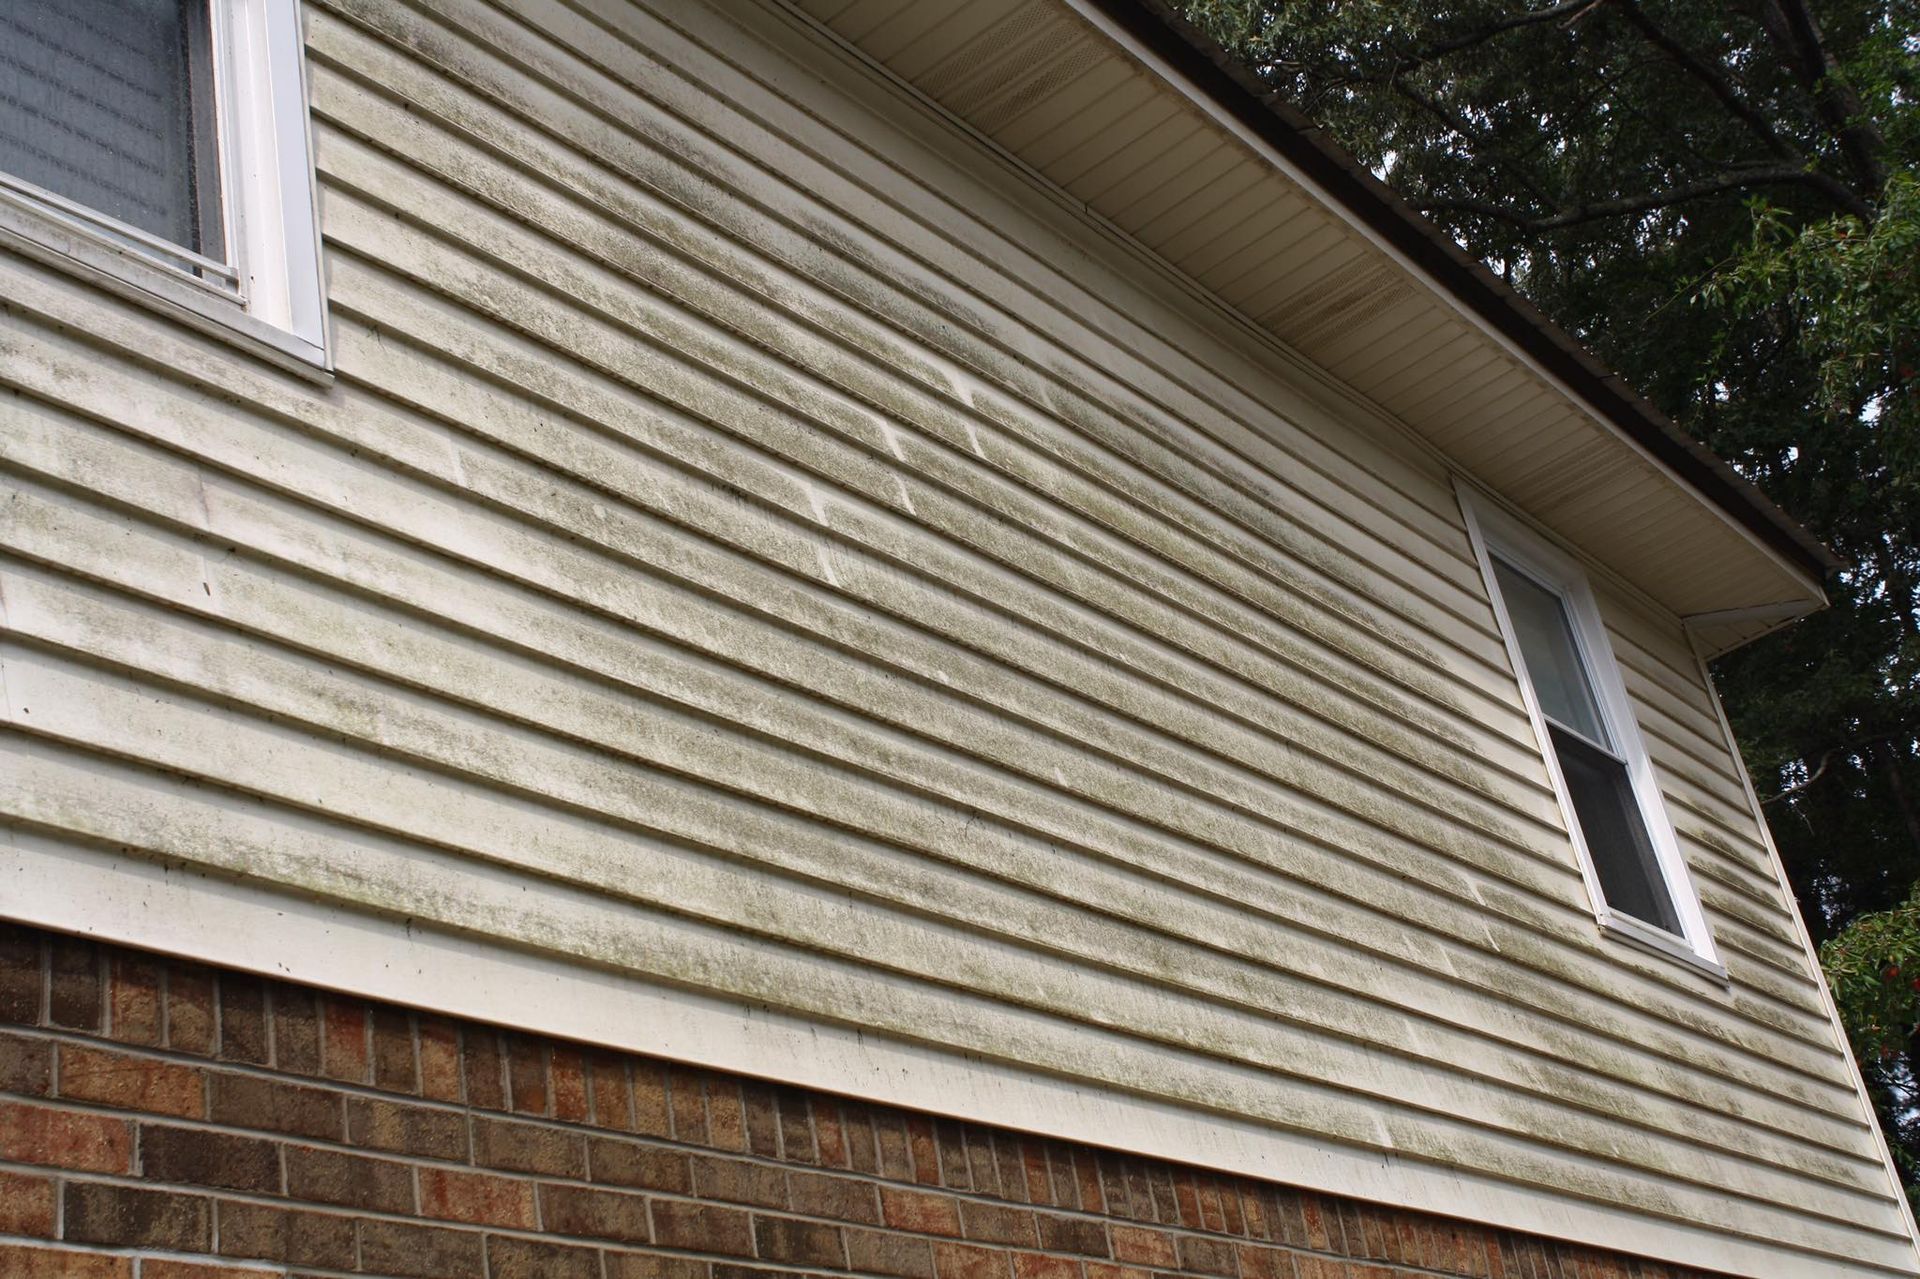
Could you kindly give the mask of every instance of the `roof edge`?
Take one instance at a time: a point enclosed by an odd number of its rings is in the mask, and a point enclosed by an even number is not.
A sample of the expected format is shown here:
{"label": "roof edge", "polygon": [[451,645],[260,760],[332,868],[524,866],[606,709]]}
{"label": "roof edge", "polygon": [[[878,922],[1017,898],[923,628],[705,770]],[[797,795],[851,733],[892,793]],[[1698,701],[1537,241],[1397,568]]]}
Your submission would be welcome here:
{"label": "roof edge", "polygon": [[1084,0],[1218,104],[1384,241],[1458,298],[1468,310],[1600,412],[1608,422],[1768,548],[1820,585],[1844,563],[1726,462],[1684,432],[1517,291],[1503,282],[1362,165],[1322,128],[1261,83],[1253,73],[1163,0]]}

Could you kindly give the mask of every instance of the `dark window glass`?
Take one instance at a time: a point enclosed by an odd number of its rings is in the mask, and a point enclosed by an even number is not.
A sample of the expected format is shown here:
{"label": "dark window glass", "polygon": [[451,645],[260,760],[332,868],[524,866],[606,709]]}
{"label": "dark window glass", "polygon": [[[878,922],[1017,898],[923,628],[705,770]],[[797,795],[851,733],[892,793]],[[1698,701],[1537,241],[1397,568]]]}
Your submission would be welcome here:
{"label": "dark window glass", "polygon": [[1682,931],[1641,816],[1624,764],[1560,728],[1549,728],[1560,767],[1609,908],[1678,935]]}
{"label": "dark window glass", "polygon": [[1562,596],[1496,557],[1493,562],[1495,577],[1534,695],[1548,724],[1551,743],[1581,832],[1609,909],[1680,936],[1683,932],[1632,787],[1628,771],[1608,732]]}
{"label": "dark window glass", "polygon": [[0,0],[0,171],[207,257],[226,259],[220,217],[207,0]]}
{"label": "dark window glass", "polygon": [[1561,597],[1496,558],[1495,575],[1536,695],[1545,715],[1603,745],[1609,744]]}

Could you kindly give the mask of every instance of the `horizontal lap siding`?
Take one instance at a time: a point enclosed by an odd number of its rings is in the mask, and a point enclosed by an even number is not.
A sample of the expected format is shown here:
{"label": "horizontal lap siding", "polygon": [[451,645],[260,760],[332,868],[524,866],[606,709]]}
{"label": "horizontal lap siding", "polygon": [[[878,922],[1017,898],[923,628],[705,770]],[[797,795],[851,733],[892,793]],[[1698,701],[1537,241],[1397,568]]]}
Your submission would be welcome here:
{"label": "horizontal lap siding", "polygon": [[339,382],[321,394],[31,267],[5,262],[5,535],[7,808],[37,839],[114,846],[705,990],[1594,1199],[1832,1252],[1896,1256],[1881,1173],[1685,643],[1645,618],[1617,640],[1735,985],[1729,994],[1653,958],[1601,946],[1442,470],[1179,311],[1120,282],[1101,248],[966,174],[907,136],[881,143],[854,104],[778,120],[762,84],[639,9],[527,9],[552,38],[473,0],[410,7],[337,0],[307,13]]}

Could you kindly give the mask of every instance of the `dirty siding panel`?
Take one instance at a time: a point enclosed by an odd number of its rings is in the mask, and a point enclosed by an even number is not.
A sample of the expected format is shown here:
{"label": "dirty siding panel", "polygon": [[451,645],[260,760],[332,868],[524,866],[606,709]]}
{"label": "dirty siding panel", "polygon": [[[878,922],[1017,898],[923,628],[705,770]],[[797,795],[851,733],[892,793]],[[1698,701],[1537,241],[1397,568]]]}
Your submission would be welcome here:
{"label": "dirty siding panel", "polygon": [[1198,1108],[1232,1111],[1289,1132],[1613,1207],[1622,1222],[1693,1219],[1701,1244],[1752,1237],[1899,1268],[1898,1221],[1685,643],[1672,622],[1609,598],[1651,744],[1735,979],[1731,991],[1599,938],[1441,466],[1183,300],[1126,276],[1128,258],[926,121],[880,119],[701,10],[328,0],[307,11],[338,379],[327,391],[258,366],[35,265],[0,259],[6,734],[5,812],[37,838],[199,866],[296,897],[456,928],[476,938]]}

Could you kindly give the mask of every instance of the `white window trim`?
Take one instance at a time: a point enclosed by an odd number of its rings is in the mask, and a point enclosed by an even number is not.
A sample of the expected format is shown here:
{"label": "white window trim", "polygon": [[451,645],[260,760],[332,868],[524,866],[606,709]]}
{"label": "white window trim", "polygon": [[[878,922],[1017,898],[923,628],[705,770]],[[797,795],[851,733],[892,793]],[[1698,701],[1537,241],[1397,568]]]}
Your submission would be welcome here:
{"label": "white window trim", "polygon": [[[1478,566],[1596,916],[1602,934],[1697,967],[1724,982],[1727,977],[1667,812],[1664,800],[1584,568],[1536,532],[1457,481],[1456,490]],[[1609,908],[1578,818],[1494,573],[1491,557],[1495,554],[1557,593],[1567,605],[1580,660],[1585,664],[1605,727],[1625,761],[1631,789],[1684,937]]]}
{"label": "white window trim", "polygon": [[[304,45],[299,0],[210,0],[215,110],[223,212],[234,286],[218,286],[129,242],[154,240],[131,227],[115,234],[111,220],[13,179],[0,183],[0,244],[86,279],[129,300],[153,307],[205,333],[231,340],[280,365],[303,373],[331,371],[317,199],[307,105]],[[169,256],[190,261],[194,255],[176,246],[161,250]]]}

